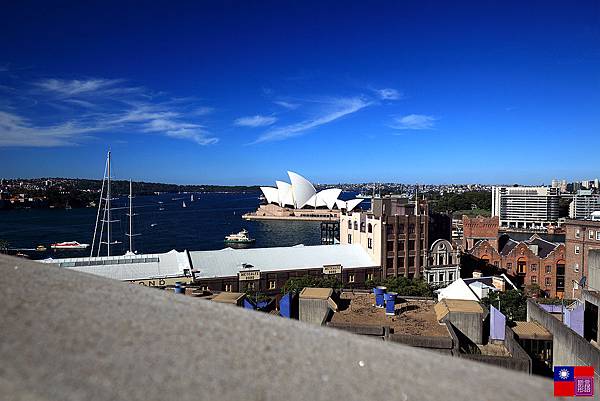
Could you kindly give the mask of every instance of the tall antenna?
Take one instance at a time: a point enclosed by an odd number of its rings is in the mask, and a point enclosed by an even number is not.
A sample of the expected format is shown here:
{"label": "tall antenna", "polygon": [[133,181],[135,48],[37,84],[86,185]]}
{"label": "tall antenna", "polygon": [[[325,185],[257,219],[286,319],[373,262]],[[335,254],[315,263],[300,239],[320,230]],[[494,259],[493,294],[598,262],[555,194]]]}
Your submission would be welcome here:
{"label": "tall antenna", "polygon": [[129,213],[127,214],[129,218],[129,232],[126,234],[129,238],[129,252],[134,254],[133,249],[133,237],[141,234],[134,234],[133,231],[133,216],[136,215],[133,211],[133,203],[132,186],[132,182],[130,179],[129,186]]}

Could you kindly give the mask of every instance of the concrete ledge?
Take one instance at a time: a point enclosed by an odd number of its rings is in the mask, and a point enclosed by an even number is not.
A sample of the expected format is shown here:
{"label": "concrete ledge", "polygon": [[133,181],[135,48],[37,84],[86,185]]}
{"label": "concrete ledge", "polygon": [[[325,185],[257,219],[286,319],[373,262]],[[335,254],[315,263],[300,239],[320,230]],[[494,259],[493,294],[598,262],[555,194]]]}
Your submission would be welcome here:
{"label": "concrete ledge", "polygon": [[86,401],[107,400],[228,400],[365,400],[369,399],[430,400],[546,400],[551,398],[553,382],[547,380],[398,345],[394,346],[377,340],[194,298],[78,273],[23,260],[0,256],[0,397],[3,401],[26,400]]}
{"label": "concrete ledge", "polygon": [[453,350],[453,342],[451,337],[418,336],[409,335],[401,334],[390,334],[389,339],[391,341],[408,345],[415,347],[425,348],[442,349]]}
{"label": "concrete ledge", "polygon": [[[380,336],[384,336],[386,333],[386,329],[382,326],[364,325],[357,325],[328,322],[326,326],[333,328],[361,335]],[[387,332],[390,332],[388,327]]]}

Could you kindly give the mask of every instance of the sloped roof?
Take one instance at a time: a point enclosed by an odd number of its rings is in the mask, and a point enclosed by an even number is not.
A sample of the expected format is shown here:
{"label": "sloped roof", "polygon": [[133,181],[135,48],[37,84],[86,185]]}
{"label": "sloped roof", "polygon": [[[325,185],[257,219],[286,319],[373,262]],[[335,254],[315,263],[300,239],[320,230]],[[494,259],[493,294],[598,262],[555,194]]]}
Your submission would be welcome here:
{"label": "sloped roof", "polygon": [[[169,252],[160,254],[144,254],[113,256],[72,258],[58,259],[48,259],[39,261],[45,263],[51,263],[67,269],[123,281],[176,277],[184,276],[184,269],[191,269],[188,256],[187,251],[180,252],[173,250]],[[81,264],[89,264],[86,266],[75,266]]]}
{"label": "sloped roof", "polygon": [[500,251],[500,254],[504,256],[508,255],[519,243],[511,238],[509,238],[505,245],[503,247]]}
{"label": "sloped roof", "polygon": [[534,234],[530,239],[524,242],[530,245],[537,245],[538,249],[538,256],[542,258],[546,257],[560,245],[557,243],[551,242],[544,239]]}
{"label": "sloped roof", "polygon": [[237,276],[238,272],[244,270],[244,265],[248,266],[247,270],[275,271],[288,270],[297,270],[313,268],[321,268],[325,265],[334,264],[340,264],[344,268],[370,267],[376,265],[364,249],[359,244],[345,244],[343,245],[330,245],[282,247],[238,249],[227,248],[213,251],[193,251],[189,252],[193,268],[199,271],[195,276],[202,278]]}
{"label": "sloped roof", "polygon": [[451,312],[476,313],[484,313],[483,309],[479,303],[475,301],[465,300],[443,299],[434,306],[435,311],[437,320],[440,321],[448,314]]}

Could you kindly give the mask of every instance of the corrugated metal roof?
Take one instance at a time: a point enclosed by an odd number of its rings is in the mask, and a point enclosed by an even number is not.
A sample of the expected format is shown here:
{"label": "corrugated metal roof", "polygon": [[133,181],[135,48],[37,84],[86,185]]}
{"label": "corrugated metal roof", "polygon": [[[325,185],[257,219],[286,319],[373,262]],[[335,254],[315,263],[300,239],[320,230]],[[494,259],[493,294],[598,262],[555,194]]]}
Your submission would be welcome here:
{"label": "corrugated metal roof", "polygon": [[338,245],[300,246],[286,247],[235,249],[229,248],[213,251],[193,251],[189,252],[192,262],[193,268],[198,271],[195,276],[200,278],[223,277],[236,276],[239,271],[248,270],[273,271],[306,269],[313,268],[321,268],[325,265],[340,264],[344,268],[368,267],[376,265],[363,248],[356,244]]}
{"label": "corrugated metal roof", "polygon": [[[191,269],[187,251],[179,252],[173,250],[167,253],[147,255],[132,255],[126,256],[81,258],[59,259],[48,259],[41,262],[47,263],[58,264],[62,267],[67,269],[123,281],[140,280],[158,278],[179,277],[184,275],[184,269]],[[87,261],[94,263],[99,261],[116,262],[115,264],[94,264],[87,266],[70,266],[75,262],[85,262]],[[136,259],[157,260],[159,261],[132,263],[118,263]]]}

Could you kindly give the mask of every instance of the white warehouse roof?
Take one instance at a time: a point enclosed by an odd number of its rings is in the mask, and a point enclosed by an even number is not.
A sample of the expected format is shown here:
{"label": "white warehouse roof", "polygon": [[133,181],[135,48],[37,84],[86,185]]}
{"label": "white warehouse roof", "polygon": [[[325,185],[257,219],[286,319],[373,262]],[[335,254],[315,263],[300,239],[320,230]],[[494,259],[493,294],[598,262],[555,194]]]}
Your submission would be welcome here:
{"label": "white warehouse roof", "polygon": [[363,248],[356,244],[346,244],[342,245],[330,245],[282,247],[239,249],[226,248],[221,250],[209,251],[189,251],[196,278],[227,277],[236,276],[239,271],[248,270],[273,271],[296,270],[315,268],[321,268],[325,265],[340,264],[344,268],[372,267],[376,265]]}
{"label": "white warehouse roof", "polygon": [[186,268],[189,275],[191,272],[191,268],[187,251],[180,252],[173,250],[169,252],[160,254],[129,254],[118,256],[88,257],[57,259],[47,259],[39,261],[45,263],[51,263],[67,269],[123,281],[140,280],[160,278],[179,277],[184,276]]}

